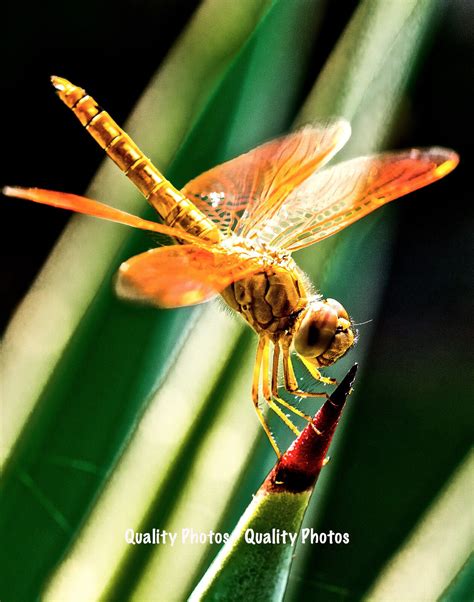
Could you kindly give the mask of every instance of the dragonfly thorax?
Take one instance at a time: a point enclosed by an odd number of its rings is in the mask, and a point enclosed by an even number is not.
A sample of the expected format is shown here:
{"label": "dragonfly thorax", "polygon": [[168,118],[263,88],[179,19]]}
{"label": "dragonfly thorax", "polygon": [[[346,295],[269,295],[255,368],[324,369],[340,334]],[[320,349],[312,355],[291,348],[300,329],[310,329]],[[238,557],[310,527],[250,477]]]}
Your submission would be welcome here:
{"label": "dragonfly thorax", "polygon": [[290,253],[282,249],[271,246],[257,238],[250,238],[234,235],[224,239],[220,244],[225,248],[231,248],[233,252],[238,252],[244,257],[258,258],[262,263],[262,265],[277,264],[288,269],[294,269],[296,265],[293,260]]}
{"label": "dragonfly thorax", "polygon": [[264,333],[276,342],[282,335],[292,331],[298,316],[308,303],[308,293],[303,272],[297,267],[290,254],[283,251],[262,245],[257,241],[240,239],[236,237],[227,243],[232,245],[234,250],[238,249],[243,257],[247,256],[258,260],[262,267],[262,271],[232,283],[222,292],[222,296],[228,305],[242,316],[258,334]]}

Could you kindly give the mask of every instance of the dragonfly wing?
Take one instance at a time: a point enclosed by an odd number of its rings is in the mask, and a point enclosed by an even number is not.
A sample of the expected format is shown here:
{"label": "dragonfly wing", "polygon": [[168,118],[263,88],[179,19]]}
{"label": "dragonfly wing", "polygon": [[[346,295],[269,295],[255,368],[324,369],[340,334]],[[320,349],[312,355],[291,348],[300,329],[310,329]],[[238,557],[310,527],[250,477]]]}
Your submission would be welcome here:
{"label": "dragonfly wing", "polygon": [[36,188],[4,187],[2,193],[7,196],[21,198],[35,202],[73,211],[140,229],[162,234],[204,247],[210,244],[205,240],[184,232],[180,229],[147,220],[97,201],[79,195]]}
{"label": "dragonfly wing", "polygon": [[341,230],[386,203],[437,180],[446,175],[455,168],[459,160],[458,155],[452,150],[434,147],[429,149],[414,149],[405,151],[358,158],[341,163],[313,175],[289,195],[270,220],[261,227],[258,234],[260,240],[269,244],[292,251],[311,245]]}
{"label": "dragonfly wing", "polygon": [[216,223],[222,232],[227,235],[234,231],[244,237],[250,229],[268,218],[289,193],[320,166],[329,160],[345,143],[350,135],[350,124],[343,119],[329,123],[307,126],[288,135],[275,139],[229,161],[213,168],[190,181],[182,190],[185,195]]}
{"label": "dragonfly wing", "polygon": [[256,258],[243,259],[240,254],[220,249],[206,249],[188,245],[155,248],[133,257],[122,264],[117,277],[116,290],[120,297],[164,308],[178,307],[197,304],[207,301],[233,282],[264,269]]}

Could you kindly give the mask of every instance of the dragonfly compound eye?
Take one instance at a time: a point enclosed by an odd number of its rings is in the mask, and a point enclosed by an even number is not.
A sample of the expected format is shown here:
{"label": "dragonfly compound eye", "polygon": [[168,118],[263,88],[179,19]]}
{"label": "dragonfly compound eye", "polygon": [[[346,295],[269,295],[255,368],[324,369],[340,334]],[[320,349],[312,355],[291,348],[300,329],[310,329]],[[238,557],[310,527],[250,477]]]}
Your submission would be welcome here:
{"label": "dragonfly compound eye", "polygon": [[303,357],[313,361],[319,366],[327,366],[332,364],[338,359],[343,356],[354,343],[355,337],[348,314],[340,303],[332,299],[324,301],[318,301],[311,304],[304,316],[294,339],[294,346],[297,353]]}
{"label": "dragonfly compound eye", "polygon": [[310,305],[304,317],[296,334],[294,341],[295,350],[303,357],[312,358],[319,356],[326,350],[334,337],[336,333],[338,318],[336,309],[321,301],[318,301]]}

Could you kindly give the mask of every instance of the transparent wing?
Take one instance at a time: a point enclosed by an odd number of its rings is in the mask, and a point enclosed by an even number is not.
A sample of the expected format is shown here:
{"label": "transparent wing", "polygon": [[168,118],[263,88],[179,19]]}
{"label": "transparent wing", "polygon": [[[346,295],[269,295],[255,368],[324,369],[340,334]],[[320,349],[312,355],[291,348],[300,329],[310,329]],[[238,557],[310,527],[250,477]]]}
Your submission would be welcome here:
{"label": "transparent wing", "polygon": [[7,196],[21,198],[39,203],[70,210],[137,228],[162,234],[204,247],[211,246],[205,240],[184,232],[179,229],[143,219],[100,202],[73,194],[35,188],[5,187],[2,192]]}
{"label": "transparent wing", "polygon": [[120,297],[160,307],[169,308],[198,304],[210,299],[234,281],[244,278],[264,269],[263,265],[255,258],[243,258],[240,254],[220,249],[205,249],[190,245],[157,248],[133,257],[122,264],[117,277],[116,290]]}
{"label": "transparent wing", "polygon": [[437,180],[446,175],[455,168],[459,160],[458,155],[452,150],[434,147],[429,149],[414,149],[405,151],[358,158],[341,163],[317,173],[305,180],[302,185],[292,192],[274,215],[260,228],[250,232],[250,236],[255,235],[263,242],[292,251],[311,245],[341,230],[381,206],[397,198]]}
{"label": "transparent wing", "polygon": [[350,125],[345,119],[330,123],[308,126],[286,136],[273,140],[204,173],[192,180],[182,189],[183,193],[217,224],[224,235],[228,235],[233,231],[243,236],[253,227],[269,218],[290,192],[319,167],[330,159],[345,143],[350,135]]}

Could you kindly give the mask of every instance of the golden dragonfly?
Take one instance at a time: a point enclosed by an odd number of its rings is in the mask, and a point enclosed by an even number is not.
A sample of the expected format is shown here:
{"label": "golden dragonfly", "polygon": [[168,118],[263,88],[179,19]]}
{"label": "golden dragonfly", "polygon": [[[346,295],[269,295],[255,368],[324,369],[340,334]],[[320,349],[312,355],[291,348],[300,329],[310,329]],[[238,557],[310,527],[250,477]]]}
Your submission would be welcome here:
{"label": "golden dragonfly", "polygon": [[347,311],[334,299],[323,299],[292,259],[291,253],[327,238],[388,202],[439,179],[454,169],[460,159],[454,151],[437,147],[391,152],[348,160],[319,171],[347,141],[351,132],[349,123],[342,119],[322,124],[313,124],[271,141],[203,173],[178,190],[169,182],[107,113],[81,88],[60,77],[52,76],[52,82],[60,98],[74,113],[84,127],[153,206],[164,223],[148,221],[96,201],[72,194],[32,188],[6,187],[5,194],[102,218],[138,228],[171,236],[179,244],[154,248],[121,263],[115,287],[121,297],[167,308],[198,304],[220,294],[228,305],[245,319],[259,336],[252,386],[252,398],[259,419],[278,457],[280,451],[259,404],[260,396],[297,436],[300,431],[282,408],[310,421],[310,417],[278,395],[280,363],[286,390],[296,397],[327,397],[326,393],[299,390],[292,362],[293,351],[315,379],[326,384],[335,384],[334,379],[323,376],[320,371],[342,357],[355,343],[356,331]]}

